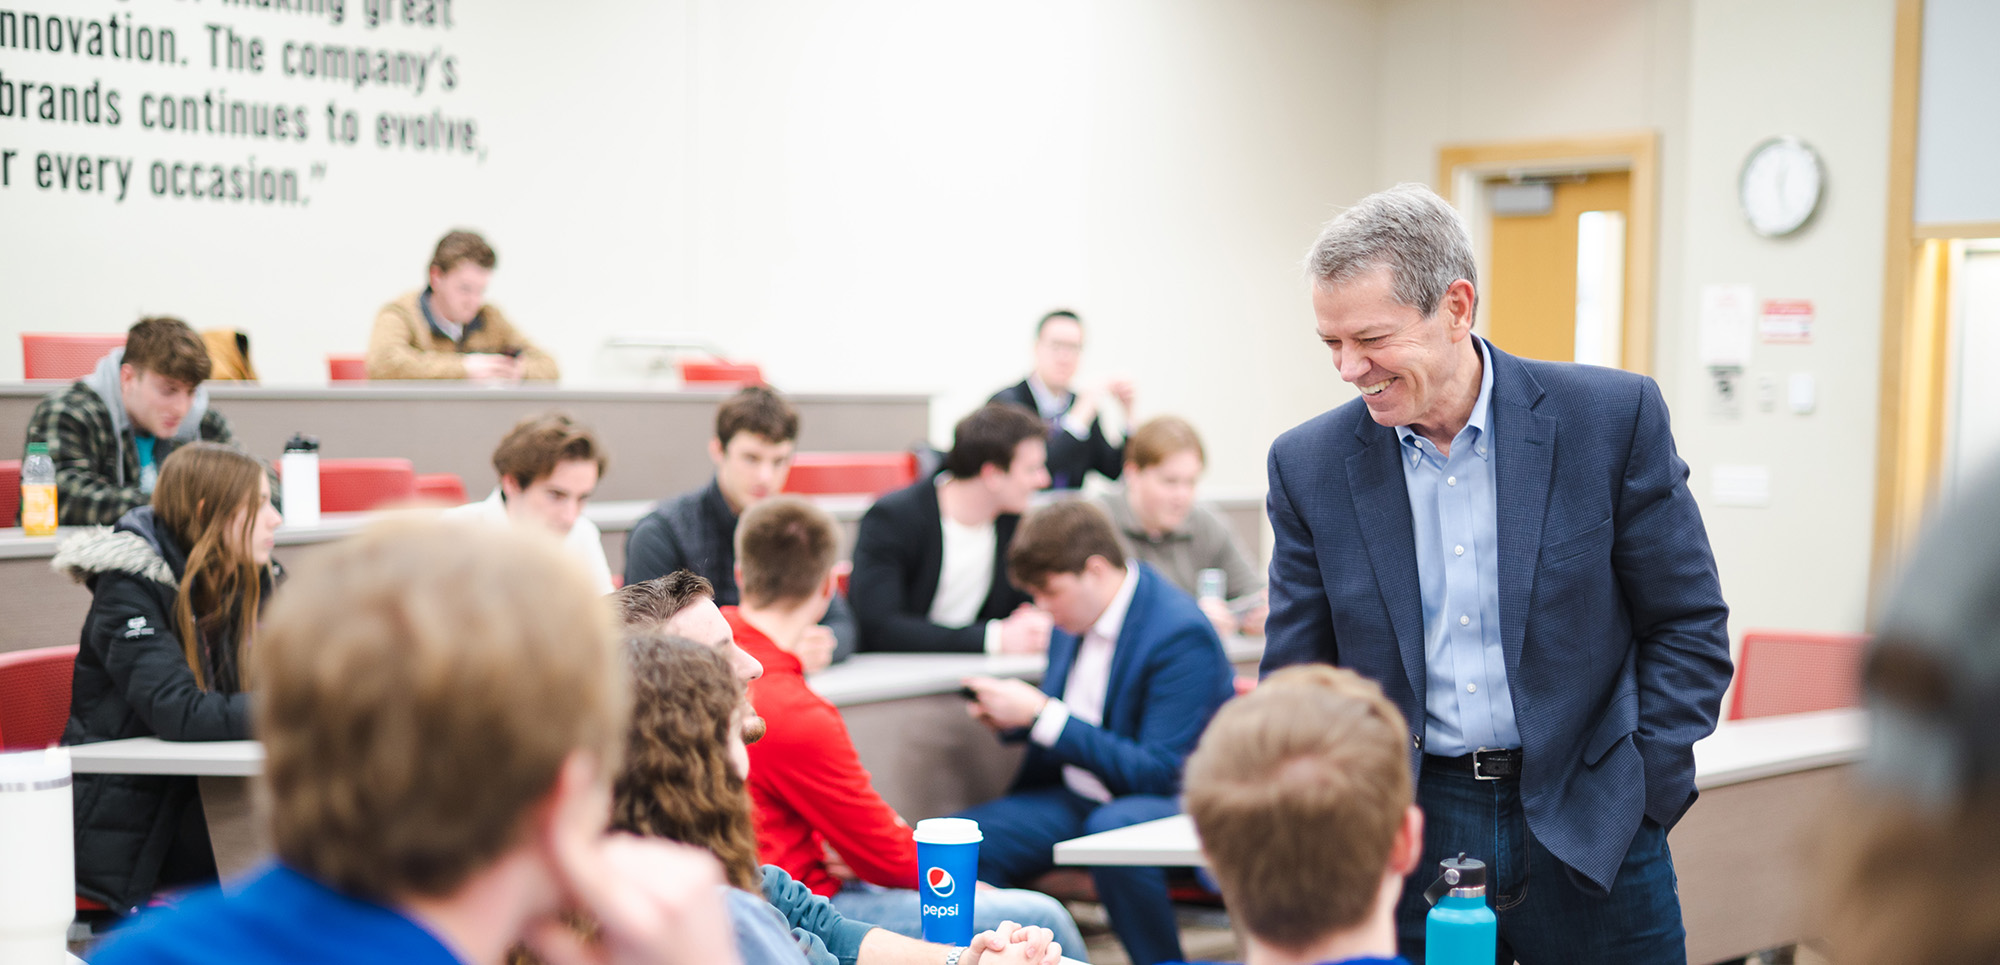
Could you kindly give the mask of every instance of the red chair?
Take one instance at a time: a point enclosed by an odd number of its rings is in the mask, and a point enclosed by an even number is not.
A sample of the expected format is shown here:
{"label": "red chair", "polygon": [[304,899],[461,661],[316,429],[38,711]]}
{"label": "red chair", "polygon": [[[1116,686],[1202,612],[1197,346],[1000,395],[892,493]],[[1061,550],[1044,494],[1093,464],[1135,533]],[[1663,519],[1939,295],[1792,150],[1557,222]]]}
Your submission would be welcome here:
{"label": "red chair", "polygon": [[836,581],[837,592],[842,596],[847,596],[852,572],[852,561],[841,560],[835,564],[833,571]]}
{"label": "red chair", "polygon": [[0,460],[0,528],[14,527],[18,525],[18,514],[21,498],[20,486],[21,460]]}
{"label": "red chair", "polygon": [[20,337],[22,342],[25,380],[74,380],[89,374],[104,356],[125,345],[125,334],[23,333]]}
{"label": "red chair", "polygon": [[1753,630],[1745,634],[1737,664],[1734,690],[1727,719],[1738,720],[1860,706],[1860,667],[1863,650],[1869,638],[1865,635]]}
{"label": "red chair", "polygon": [[760,367],[753,363],[733,362],[718,359],[697,361],[683,359],[679,364],[683,383],[690,386],[711,387],[765,385]]}
{"label": "red chair", "polygon": [[417,479],[411,460],[395,458],[359,458],[337,459],[320,458],[319,463],[320,508],[322,512],[362,512],[391,504],[413,500],[417,495]]}
{"label": "red chair", "polygon": [[468,501],[466,489],[460,476],[454,473],[430,473],[417,475],[415,479],[416,493],[418,498],[451,506],[463,505]]}
{"label": "red chair", "polygon": [[917,458],[910,452],[884,453],[857,453],[801,453],[795,456],[783,492],[797,494],[864,494],[878,496],[911,484],[917,477]]}
{"label": "red chair", "polygon": [[69,717],[71,687],[78,645],[64,646],[0,653],[0,749],[15,750],[42,748],[59,742]]}
{"label": "red chair", "polygon": [[365,363],[365,357],[360,355],[328,355],[329,381],[368,381]]}

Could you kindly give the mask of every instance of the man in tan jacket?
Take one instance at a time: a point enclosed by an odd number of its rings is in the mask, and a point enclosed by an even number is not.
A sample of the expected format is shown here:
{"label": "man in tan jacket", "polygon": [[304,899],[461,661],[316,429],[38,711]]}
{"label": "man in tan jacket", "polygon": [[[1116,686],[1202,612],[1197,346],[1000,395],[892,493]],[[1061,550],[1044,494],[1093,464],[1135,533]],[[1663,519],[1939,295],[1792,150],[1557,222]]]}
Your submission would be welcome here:
{"label": "man in tan jacket", "polygon": [[429,285],[422,291],[407,294],[382,307],[375,321],[366,356],[366,369],[369,379],[469,379],[487,381],[556,380],[559,374],[555,359],[529,342],[495,306],[483,303],[485,290],[497,261],[494,250],[476,233],[456,229],[439,240],[429,271]]}

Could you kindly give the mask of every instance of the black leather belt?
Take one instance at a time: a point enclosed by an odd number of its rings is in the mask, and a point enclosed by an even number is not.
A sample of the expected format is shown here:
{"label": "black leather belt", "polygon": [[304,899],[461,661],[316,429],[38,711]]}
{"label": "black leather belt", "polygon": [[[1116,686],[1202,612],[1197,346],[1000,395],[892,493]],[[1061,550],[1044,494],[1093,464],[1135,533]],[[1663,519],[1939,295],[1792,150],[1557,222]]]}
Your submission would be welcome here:
{"label": "black leather belt", "polygon": [[1424,768],[1434,768],[1469,774],[1478,780],[1509,780],[1519,778],[1522,768],[1522,751],[1518,749],[1482,749],[1471,754],[1455,757],[1445,757],[1426,754],[1424,758]]}

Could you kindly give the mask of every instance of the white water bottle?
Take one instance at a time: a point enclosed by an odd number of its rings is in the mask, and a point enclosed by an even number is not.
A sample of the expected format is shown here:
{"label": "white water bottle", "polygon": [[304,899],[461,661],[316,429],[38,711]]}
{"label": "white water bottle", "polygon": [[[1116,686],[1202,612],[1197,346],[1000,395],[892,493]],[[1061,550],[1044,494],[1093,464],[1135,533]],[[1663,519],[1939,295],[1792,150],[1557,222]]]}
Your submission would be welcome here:
{"label": "white water bottle", "polygon": [[60,747],[0,755],[0,855],[7,856],[0,864],[0,962],[61,964],[67,961],[67,932],[75,911],[71,770],[69,750]]}
{"label": "white water bottle", "polygon": [[296,433],[286,444],[281,460],[280,473],[283,485],[283,514],[286,524],[297,527],[317,526],[320,521],[318,442],[315,438]]}

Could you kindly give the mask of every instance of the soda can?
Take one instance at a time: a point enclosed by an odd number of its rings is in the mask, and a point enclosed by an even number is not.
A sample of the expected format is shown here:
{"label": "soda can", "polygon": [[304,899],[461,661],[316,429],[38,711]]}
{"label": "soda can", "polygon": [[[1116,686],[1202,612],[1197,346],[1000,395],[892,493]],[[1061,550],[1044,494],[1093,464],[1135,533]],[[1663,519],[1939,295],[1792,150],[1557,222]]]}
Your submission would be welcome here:
{"label": "soda can", "polygon": [[960,818],[933,818],[919,821],[914,832],[920,873],[919,890],[921,932],[924,941],[955,946],[968,946],[974,934],[974,907],[977,878],[979,844],[984,839],[976,821]]}

